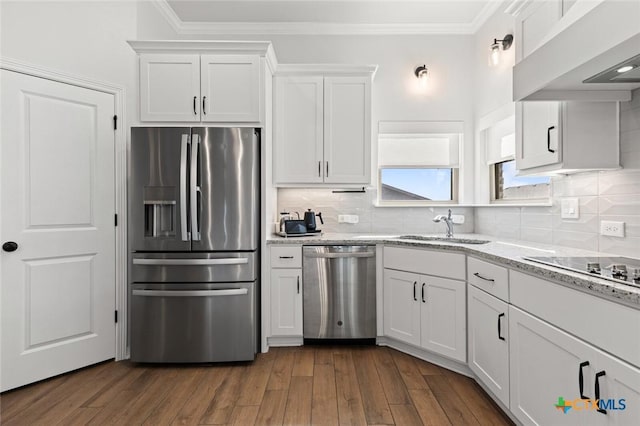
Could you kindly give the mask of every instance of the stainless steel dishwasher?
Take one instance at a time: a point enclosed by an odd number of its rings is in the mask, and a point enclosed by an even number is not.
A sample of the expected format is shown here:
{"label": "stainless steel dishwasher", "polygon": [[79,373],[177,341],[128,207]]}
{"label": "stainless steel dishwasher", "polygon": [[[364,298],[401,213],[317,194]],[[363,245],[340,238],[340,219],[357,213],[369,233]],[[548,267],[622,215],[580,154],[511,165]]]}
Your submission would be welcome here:
{"label": "stainless steel dishwasher", "polygon": [[375,246],[303,246],[303,334],[305,339],[368,339],[376,337],[376,287]]}

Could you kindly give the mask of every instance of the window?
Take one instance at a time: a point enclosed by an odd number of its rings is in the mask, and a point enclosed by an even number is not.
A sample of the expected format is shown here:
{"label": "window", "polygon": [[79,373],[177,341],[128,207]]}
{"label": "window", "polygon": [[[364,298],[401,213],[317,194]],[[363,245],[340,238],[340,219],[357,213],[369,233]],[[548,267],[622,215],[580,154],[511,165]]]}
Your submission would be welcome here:
{"label": "window", "polygon": [[517,171],[516,168],[515,160],[510,160],[492,164],[492,198],[494,201],[527,200],[547,200],[550,196],[550,177],[540,176],[531,177],[529,176],[516,176]]}
{"label": "window", "polygon": [[378,150],[378,201],[380,205],[426,205],[456,202],[458,193],[458,173],[462,124],[457,122],[450,123],[430,122],[381,122],[379,127]]}
{"label": "window", "polygon": [[380,201],[419,201],[428,202],[433,201],[437,202],[452,201],[456,199],[457,169],[449,168],[388,168],[382,167],[380,170]]}
{"label": "window", "polygon": [[515,116],[510,116],[505,119],[494,124],[482,132],[486,144],[485,149],[485,157],[489,172],[490,195],[492,203],[517,203],[548,202],[550,197],[550,178],[539,176],[517,176],[515,157]]}

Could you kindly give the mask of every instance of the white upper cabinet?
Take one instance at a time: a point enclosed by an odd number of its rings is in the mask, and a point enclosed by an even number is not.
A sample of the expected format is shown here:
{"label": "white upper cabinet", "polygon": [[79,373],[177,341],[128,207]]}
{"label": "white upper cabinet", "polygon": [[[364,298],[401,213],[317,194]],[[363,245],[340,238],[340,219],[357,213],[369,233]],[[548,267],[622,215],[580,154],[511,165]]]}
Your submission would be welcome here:
{"label": "white upper cabinet", "polygon": [[265,78],[270,79],[277,62],[270,42],[219,41],[128,41],[139,55],[140,73],[140,122],[217,123],[223,125],[243,124],[258,125],[263,122],[265,114]]}
{"label": "white upper cabinet", "polygon": [[530,101],[516,104],[516,165],[521,174],[570,173],[591,170],[619,169],[619,106],[617,102],[546,102]]}
{"label": "white upper cabinet", "polygon": [[259,57],[254,55],[202,55],[200,61],[202,117],[202,122],[256,122],[260,120],[260,68]]}
{"label": "white upper cabinet", "polygon": [[370,153],[371,137],[371,123],[370,119],[371,101],[371,79],[367,77],[324,77],[324,135],[325,183],[360,183],[367,184],[370,180],[370,171],[371,157]]}
{"label": "white upper cabinet", "polygon": [[154,54],[140,56],[140,121],[167,121],[196,122],[200,121],[200,106],[198,101],[200,97],[200,55],[176,54]]}
{"label": "white upper cabinet", "polygon": [[276,78],[275,83],[276,98],[275,105],[275,113],[277,120],[275,125],[276,133],[275,162],[276,182],[319,183],[323,183],[323,116],[323,76],[288,76]]}
{"label": "white upper cabinet", "polygon": [[551,1],[532,2],[523,13],[517,16],[516,21],[516,33],[515,37],[516,59],[518,61],[527,56],[534,50],[539,47],[544,38],[550,31],[554,24],[559,21],[562,16],[563,11],[562,0],[553,0]]}
{"label": "white upper cabinet", "polygon": [[518,170],[524,170],[557,163],[561,160],[561,148],[559,144],[560,118],[560,102],[524,102],[516,109],[517,127],[516,161]]}
{"label": "white upper cabinet", "polygon": [[325,68],[290,65],[281,66],[275,79],[275,107],[274,168],[276,185],[283,186],[306,184],[366,184],[370,182],[371,146],[371,84],[375,67],[351,67],[346,74],[335,67]]}

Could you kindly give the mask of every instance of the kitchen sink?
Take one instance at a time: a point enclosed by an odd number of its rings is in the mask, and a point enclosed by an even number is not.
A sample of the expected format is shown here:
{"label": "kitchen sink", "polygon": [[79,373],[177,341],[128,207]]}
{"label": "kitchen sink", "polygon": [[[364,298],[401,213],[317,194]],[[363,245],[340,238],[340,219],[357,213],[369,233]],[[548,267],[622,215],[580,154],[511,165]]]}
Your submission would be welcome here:
{"label": "kitchen sink", "polygon": [[491,242],[488,240],[473,239],[465,238],[445,237],[431,236],[409,235],[399,236],[398,239],[409,240],[427,241],[446,242],[464,244],[485,244]]}

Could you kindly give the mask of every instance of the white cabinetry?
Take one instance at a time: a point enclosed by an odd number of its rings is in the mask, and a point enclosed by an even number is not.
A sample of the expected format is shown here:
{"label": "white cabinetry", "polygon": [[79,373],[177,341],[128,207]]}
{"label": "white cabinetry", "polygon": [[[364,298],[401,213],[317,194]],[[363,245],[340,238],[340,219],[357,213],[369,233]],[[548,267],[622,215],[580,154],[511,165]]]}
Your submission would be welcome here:
{"label": "white cabinetry", "polygon": [[275,58],[270,42],[216,41],[132,41],[128,43],[139,53],[140,74],[139,78],[140,92],[140,121],[145,122],[192,122],[230,124],[237,123],[250,123],[254,125],[263,122],[265,97],[264,70],[275,67]]}
{"label": "white cabinetry", "polygon": [[556,173],[560,172],[567,173],[590,170],[619,169],[619,107],[617,102],[546,102],[530,101],[518,103],[516,107],[516,167],[524,174],[552,172]]}
{"label": "white cabinetry", "polygon": [[338,68],[327,70],[297,66],[281,66],[275,79],[275,123],[274,156],[275,184],[281,186],[304,184],[365,184],[370,182],[371,106],[371,84],[375,67],[350,68],[349,75],[336,75]]}
{"label": "white cabinetry", "polygon": [[468,349],[469,367],[483,383],[505,406],[509,406],[509,333],[508,329],[509,319],[508,307],[507,303],[470,285],[468,289]]}
{"label": "white cabinetry", "polygon": [[[436,273],[441,270],[464,271],[464,255],[389,247],[384,247],[383,318],[384,335],[398,340],[462,362],[466,361],[466,282],[424,274],[419,273],[431,269]],[[412,266],[407,264],[407,259],[413,259],[417,262]],[[396,268],[409,269],[403,271]]]}
{"label": "white cabinetry", "polygon": [[[511,383],[510,410],[523,424],[568,424],[585,425],[614,424],[618,425],[635,424],[640,417],[640,370],[596,349],[592,346],[512,306],[510,310],[510,335]],[[555,408],[559,397],[572,407],[567,413]],[[597,412],[593,401],[600,398],[600,408],[607,412]]]}
{"label": "white cabinetry", "polygon": [[302,337],[303,332],[302,301],[302,271],[301,267],[302,251],[301,246],[271,246],[270,251],[271,264],[270,285],[271,289],[270,294],[271,305],[270,307],[271,337]]}
{"label": "white cabinetry", "polygon": [[[521,174],[570,173],[579,171],[613,169],[619,168],[619,121],[618,104],[614,102],[569,102],[547,101],[528,101],[516,103],[516,165]],[[516,16],[516,32],[515,36],[516,62],[524,59],[547,41],[554,27],[574,2],[570,0],[553,0],[541,2],[531,2]]]}

